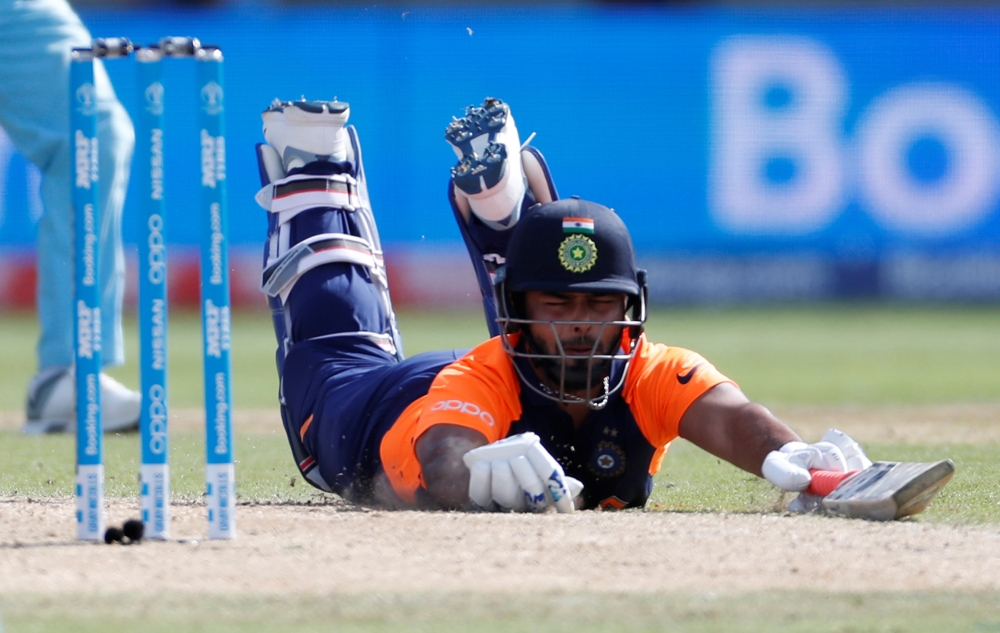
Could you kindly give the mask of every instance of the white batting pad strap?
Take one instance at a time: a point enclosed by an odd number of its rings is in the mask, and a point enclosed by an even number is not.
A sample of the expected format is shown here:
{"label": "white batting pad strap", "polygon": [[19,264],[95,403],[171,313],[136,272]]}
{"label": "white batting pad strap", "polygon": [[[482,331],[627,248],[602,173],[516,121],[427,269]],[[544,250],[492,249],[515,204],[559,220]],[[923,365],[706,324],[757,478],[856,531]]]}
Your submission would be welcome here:
{"label": "white batting pad strap", "polygon": [[307,239],[295,245],[278,260],[264,270],[262,278],[262,290],[271,297],[281,296],[283,301],[287,299],[287,293],[301,275],[311,269],[324,264],[341,262],[362,266],[381,273],[382,261],[370,247],[367,241],[354,236],[343,234],[321,234]]}
{"label": "white batting pad strap", "polygon": [[352,212],[361,206],[357,179],[348,174],[320,175],[296,174],[277,181],[263,188],[256,194],[255,198],[260,206],[272,213],[278,214],[280,223],[288,222],[300,212],[319,207],[341,209]]}

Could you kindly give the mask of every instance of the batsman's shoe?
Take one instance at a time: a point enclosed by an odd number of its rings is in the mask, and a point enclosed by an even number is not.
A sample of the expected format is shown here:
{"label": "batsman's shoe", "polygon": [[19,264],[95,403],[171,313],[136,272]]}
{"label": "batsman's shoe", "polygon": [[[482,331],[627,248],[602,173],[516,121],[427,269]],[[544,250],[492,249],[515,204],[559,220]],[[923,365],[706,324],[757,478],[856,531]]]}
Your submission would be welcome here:
{"label": "batsman's shoe", "polygon": [[876,462],[870,467],[857,473],[841,482],[821,503],[827,512],[854,518],[863,518],[873,520],[891,520],[917,514],[924,511],[934,497],[950,480],[955,469],[951,459],[928,463]]}
{"label": "batsman's shoe", "polygon": [[349,103],[335,101],[298,101],[292,102],[276,100],[262,114],[264,136],[268,144],[275,148],[282,159],[286,173],[316,160],[337,162],[345,160],[348,154],[347,145],[350,141],[344,129],[350,114]]}
{"label": "batsman's shoe", "polygon": [[[27,404],[27,421],[22,430],[27,435],[52,433],[74,432],[76,427],[76,396],[75,373],[72,368],[58,368],[38,373],[29,384]],[[130,390],[103,372],[100,376],[102,424],[105,432],[120,432],[138,429],[141,406],[141,395],[137,392]]]}
{"label": "batsman's shoe", "polygon": [[453,119],[446,129],[445,138],[453,148],[459,160],[451,171],[451,177],[457,190],[468,198],[472,212],[485,222],[500,230],[511,227],[517,220],[527,186],[522,165],[520,139],[509,106],[501,100],[488,97],[481,107],[468,106],[464,117]]}

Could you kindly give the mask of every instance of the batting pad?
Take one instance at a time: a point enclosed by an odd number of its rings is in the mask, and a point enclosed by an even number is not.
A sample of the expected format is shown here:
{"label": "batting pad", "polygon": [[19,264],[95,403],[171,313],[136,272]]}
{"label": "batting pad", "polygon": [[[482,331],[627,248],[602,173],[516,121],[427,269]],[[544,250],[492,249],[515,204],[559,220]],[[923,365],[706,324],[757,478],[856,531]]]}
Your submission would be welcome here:
{"label": "batting pad", "polygon": [[845,480],[821,502],[828,512],[848,517],[882,521],[892,520],[920,513],[927,507],[932,499],[947,483],[954,473],[955,468],[951,459],[927,463],[877,462],[870,467]]}

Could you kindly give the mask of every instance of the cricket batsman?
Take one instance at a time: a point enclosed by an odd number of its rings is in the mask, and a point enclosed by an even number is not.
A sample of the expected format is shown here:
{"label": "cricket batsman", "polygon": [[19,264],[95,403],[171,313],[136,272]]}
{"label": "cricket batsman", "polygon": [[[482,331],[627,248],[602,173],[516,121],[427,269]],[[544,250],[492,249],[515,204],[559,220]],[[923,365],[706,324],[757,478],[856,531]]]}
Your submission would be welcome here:
{"label": "cricket batsman", "polygon": [[[379,236],[369,200],[358,132],[349,124],[347,102],[275,102],[263,114],[265,143],[257,147],[262,186],[256,200],[269,214],[262,288],[269,297],[277,338],[281,412],[292,451],[302,475],[313,485],[357,503],[399,508],[537,511],[643,508],[671,442],[679,436],[786,491],[803,492],[790,506],[798,511],[822,507],[854,516],[892,518],[921,511],[951,475],[951,461],[914,465],[870,461],[858,444],[842,432],[830,430],[819,443],[809,444],[696,352],[649,341],[643,331],[648,297],[645,271],[638,269],[629,231],[612,208],[573,197],[560,200],[541,152],[521,142],[508,104],[491,98],[448,125],[445,136],[457,154],[447,194],[476,271],[492,338],[470,351],[436,351],[405,358],[391,302]],[[881,485],[879,511],[857,500]]]}

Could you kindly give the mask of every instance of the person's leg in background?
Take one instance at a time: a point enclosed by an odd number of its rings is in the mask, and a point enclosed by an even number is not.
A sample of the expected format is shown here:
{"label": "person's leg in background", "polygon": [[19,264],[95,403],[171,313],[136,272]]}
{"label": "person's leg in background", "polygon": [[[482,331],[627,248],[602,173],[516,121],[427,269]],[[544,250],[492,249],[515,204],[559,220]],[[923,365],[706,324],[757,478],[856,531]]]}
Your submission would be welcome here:
{"label": "person's leg in background", "polygon": [[[90,46],[91,36],[65,0],[0,0],[0,93],[0,122],[19,150],[42,171],[41,194],[44,212],[38,227],[37,250],[38,274],[37,298],[40,333],[38,345],[38,372],[28,386],[26,433],[71,431],[75,421],[75,384],[70,370],[73,364],[73,223],[71,203],[72,148],[70,144],[68,79],[71,48]],[[121,240],[121,219],[135,135],[129,117],[117,98],[103,65],[98,61],[95,70],[101,179],[101,238],[102,352],[105,366],[117,366],[124,361],[121,315],[124,284],[124,258]],[[101,375],[104,430],[115,431],[138,428],[140,395]]]}

